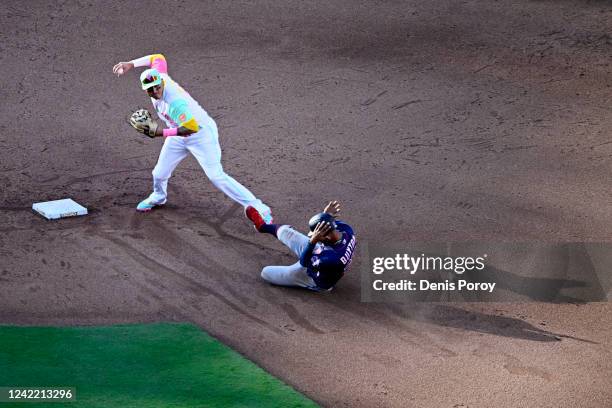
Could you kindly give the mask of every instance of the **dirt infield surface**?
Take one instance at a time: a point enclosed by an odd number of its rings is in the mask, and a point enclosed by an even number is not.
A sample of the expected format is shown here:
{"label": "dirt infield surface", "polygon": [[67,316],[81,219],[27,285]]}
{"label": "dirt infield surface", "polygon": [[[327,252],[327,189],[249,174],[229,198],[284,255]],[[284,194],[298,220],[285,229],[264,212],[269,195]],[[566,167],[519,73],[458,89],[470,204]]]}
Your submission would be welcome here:
{"label": "dirt infield surface", "polygon": [[[556,241],[608,241],[612,240],[610,193],[612,166],[612,119],[610,113],[612,8],[605,1],[311,1],[281,2],[74,2],[4,2],[0,17],[1,52],[0,221],[0,323],[65,325],[165,321],[191,321],[323,405],[333,407],[612,407],[612,308],[608,302],[580,304],[520,303],[387,305],[360,303],[359,268],[365,261],[358,250],[352,269],[332,294],[322,295],[269,286],[258,277],[263,265],[294,262],[278,241],[255,233],[236,205],[214,188],[191,157],[183,162],[170,182],[169,205],[144,216],[133,209],[151,190],[151,175],[162,141],[141,138],[125,122],[130,109],[150,105],[133,72],[119,79],[110,73],[114,63],[161,51],[167,57],[170,75],[189,91],[218,122],[225,170],[272,206],[276,220],[300,226],[330,198],[342,201],[345,219],[355,227],[360,243],[421,240]],[[30,212],[32,202],[71,197],[91,210],[88,217],[48,222]]]}

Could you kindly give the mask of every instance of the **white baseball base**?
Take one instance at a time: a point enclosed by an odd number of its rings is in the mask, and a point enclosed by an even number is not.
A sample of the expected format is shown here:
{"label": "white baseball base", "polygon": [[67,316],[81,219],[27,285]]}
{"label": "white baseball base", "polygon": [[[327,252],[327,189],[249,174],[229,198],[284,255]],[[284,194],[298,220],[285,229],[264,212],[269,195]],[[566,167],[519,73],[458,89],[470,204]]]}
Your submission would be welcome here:
{"label": "white baseball base", "polygon": [[33,204],[32,209],[44,217],[51,220],[75,216],[86,215],[88,214],[88,210],[71,199],[62,199],[59,200],[35,203]]}

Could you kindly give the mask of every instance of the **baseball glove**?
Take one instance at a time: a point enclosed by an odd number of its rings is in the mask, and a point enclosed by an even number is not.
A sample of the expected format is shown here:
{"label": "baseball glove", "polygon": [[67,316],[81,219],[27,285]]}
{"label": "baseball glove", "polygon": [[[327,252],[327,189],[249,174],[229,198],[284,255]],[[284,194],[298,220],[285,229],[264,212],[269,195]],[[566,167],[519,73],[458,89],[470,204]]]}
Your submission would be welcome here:
{"label": "baseball glove", "polygon": [[154,138],[157,130],[159,126],[157,122],[153,120],[151,115],[149,111],[145,109],[140,109],[134,112],[133,112],[129,119],[129,124],[133,127],[139,132],[144,134],[152,138]]}

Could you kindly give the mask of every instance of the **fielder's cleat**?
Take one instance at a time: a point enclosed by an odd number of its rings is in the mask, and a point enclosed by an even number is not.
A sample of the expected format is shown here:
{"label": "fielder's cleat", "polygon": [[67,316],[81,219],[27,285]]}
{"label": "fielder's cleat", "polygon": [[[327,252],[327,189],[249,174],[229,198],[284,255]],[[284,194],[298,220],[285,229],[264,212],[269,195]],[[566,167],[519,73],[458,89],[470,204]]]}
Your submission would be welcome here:
{"label": "fielder's cleat", "polygon": [[[261,229],[263,225],[268,224],[259,212],[255,208],[251,206],[247,206],[245,209],[245,216],[252,222],[253,222],[255,229],[259,232],[261,232]],[[270,218],[271,220],[271,216],[270,214]]]}
{"label": "fielder's cleat", "polygon": [[153,203],[147,198],[139,203],[136,208],[137,211],[142,212],[150,212],[154,207],[163,205],[165,202],[159,204]]}

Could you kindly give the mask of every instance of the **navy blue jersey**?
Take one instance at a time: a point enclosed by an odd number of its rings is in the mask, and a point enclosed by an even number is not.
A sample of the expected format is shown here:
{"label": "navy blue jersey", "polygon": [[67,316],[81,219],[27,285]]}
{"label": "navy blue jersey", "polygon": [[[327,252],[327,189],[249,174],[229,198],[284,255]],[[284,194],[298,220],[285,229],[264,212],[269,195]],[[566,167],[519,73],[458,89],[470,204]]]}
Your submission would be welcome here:
{"label": "navy blue jersey", "polygon": [[351,227],[343,222],[336,221],[337,230],[341,232],[342,236],[337,243],[329,245],[318,243],[316,245],[310,244],[306,247],[300,258],[300,263],[307,268],[307,273],[315,282],[320,289],[328,289],[334,286],[343,275],[351,262],[356,244],[356,238]]}

